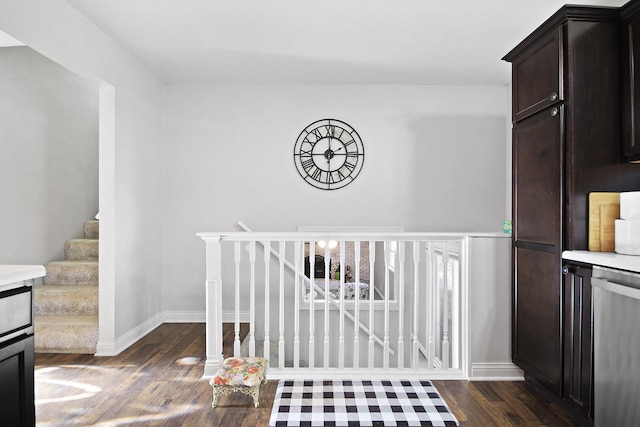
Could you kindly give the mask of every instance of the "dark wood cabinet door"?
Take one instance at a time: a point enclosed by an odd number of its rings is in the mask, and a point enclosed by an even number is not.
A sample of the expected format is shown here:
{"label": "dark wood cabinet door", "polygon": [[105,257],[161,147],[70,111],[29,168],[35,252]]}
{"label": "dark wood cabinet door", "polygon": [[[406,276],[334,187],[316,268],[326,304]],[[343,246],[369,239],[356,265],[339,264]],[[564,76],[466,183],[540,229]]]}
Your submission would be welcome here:
{"label": "dark wood cabinet door", "polygon": [[32,335],[25,337],[20,337],[0,345],[0,423],[5,426],[28,427],[35,426],[34,381],[34,339]]}
{"label": "dark wood cabinet door", "polygon": [[512,113],[514,122],[520,120],[546,108],[564,99],[563,87],[562,56],[562,27],[559,27],[543,38],[518,58],[513,61],[512,71],[513,75],[513,108]]}
{"label": "dark wood cabinet door", "polygon": [[563,269],[564,279],[564,373],[563,396],[565,400],[586,417],[593,419],[592,404],[593,398],[591,384],[592,379],[593,329],[591,301],[591,268],[568,263]]}
{"label": "dark wood cabinet door", "polygon": [[640,60],[640,2],[630,2],[621,12],[622,20],[621,51],[622,65],[622,133],[624,154],[626,161],[640,162],[640,62],[635,62]]}
{"label": "dark wood cabinet door", "polygon": [[559,245],[562,233],[561,224],[563,165],[562,161],[563,143],[563,106],[559,105],[545,110],[515,124],[513,128],[513,179],[514,237],[516,241],[527,241],[551,245]]}
{"label": "dark wood cabinet door", "polygon": [[[549,248],[528,248],[515,246],[514,251],[515,264],[514,299],[513,360],[531,376],[560,396],[562,389],[562,356],[560,266],[560,256]],[[550,252],[538,249],[548,249]]]}

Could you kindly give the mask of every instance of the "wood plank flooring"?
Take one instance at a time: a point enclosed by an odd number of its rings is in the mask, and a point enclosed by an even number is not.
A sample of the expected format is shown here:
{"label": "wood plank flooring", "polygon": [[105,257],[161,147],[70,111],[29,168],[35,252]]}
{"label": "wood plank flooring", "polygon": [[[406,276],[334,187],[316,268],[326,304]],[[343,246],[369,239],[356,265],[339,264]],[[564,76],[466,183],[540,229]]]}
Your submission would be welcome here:
{"label": "wood plank flooring", "polygon": [[[277,380],[271,381],[261,387],[260,408],[254,408],[250,397],[239,393],[221,397],[217,408],[211,408],[211,387],[202,377],[205,358],[205,324],[163,324],[117,357],[96,357],[88,355],[53,354],[36,354],[36,417],[38,426],[249,426],[268,426]],[[524,382],[493,382],[433,381],[462,427],[507,426],[572,426],[576,425],[557,407]],[[232,354],[233,328],[225,327],[225,355]]]}

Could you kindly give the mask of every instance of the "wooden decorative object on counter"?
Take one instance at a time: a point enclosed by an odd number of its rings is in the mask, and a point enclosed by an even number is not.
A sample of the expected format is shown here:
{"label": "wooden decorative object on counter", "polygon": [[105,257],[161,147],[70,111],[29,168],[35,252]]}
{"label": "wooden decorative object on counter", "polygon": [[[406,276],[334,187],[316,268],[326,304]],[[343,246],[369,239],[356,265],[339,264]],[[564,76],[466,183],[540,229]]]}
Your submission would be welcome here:
{"label": "wooden decorative object on counter", "polygon": [[589,194],[589,233],[588,248],[590,251],[609,252],[613,252],[615,248],[614,242],[615,232],[615,219],[619,218],[620,214],[620,192],[593,192]]}

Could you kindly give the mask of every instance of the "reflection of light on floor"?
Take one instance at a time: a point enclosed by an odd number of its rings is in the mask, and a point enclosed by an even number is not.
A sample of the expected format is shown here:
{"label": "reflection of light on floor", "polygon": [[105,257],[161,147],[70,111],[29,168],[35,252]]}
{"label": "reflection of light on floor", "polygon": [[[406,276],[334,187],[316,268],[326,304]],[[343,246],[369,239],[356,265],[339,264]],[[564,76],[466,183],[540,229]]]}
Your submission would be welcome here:
{"label": "reflection of light on floor", "polygon": [[[73,402],[94,397],[101,393],[109,393],[110,389],[104,389],[98,386],[77,381],[55,379],[57,371],[72,371],[76,369],[83,371],[93,371],[98,374],[100,378],[127,375],[121,371],[130,367],[137,370],[140,366],[127,364],[108,366],[70,365],[39,367],[35,368],[36,405],[39,405],[37,427],[57,427],[63,425],[87,425],[80,412],[85,413],[87,403]],[[131,401],[131,408],[136,414],[91,424],[95,426],[121,426],[149,422],[168,420],[186,415],[195,411],[204,411],[210,406],[190,404],[171,406],[171,405],[162,406],[143,404],[137,404]],[[60,421],[46,420],[46,404],[58,404],[62,402],[67,402],[68,410],[78,416],[76,420],[66,419],[61,425]],[[175,361],[176,365],[193,366],[203,363],[202,357],[184,357]],[[47,385],[69,388],[66,393],[56,388],[56,396],[38,398],[38,394],[47,394]],[[197,379],[175,378],[179,382],[198,382],[202,379]],[[128,375],[139,377],[146,374],[139,372],[132,372]],[[68,373],[58,372],[62,375],[69,377]],[[80,378],[91,378],[91,376],[84,377],[81,372]],[[39,388],[44,391],[38,393]]]}
{"label": "reflection of light on floor", "polygon": [[[170,420],[175,417],[180,417],[196,411],[201,411],[206,408],[208,408],[208,405],[181,405],[174,408],[168,409],[163,413],[149,414],[137,414],[134,416],[127,416],[91,424],[92,426],[105,427],[109,427],[131,425],[138,425],[146,422]],[[81,420],[70,420],[66,419],[62,425],[58,422],[37,422],[38,427],[50,427],[64,425],[86,425],[86,422]]]}
{"label": "reflection of light on floor", "polygon": [[34,404],[38,405],[50,403],[64,402],[82,399],[89,398],[102,391],[100,387],[85,383],[47,378],[46,375],[51,373],[55,373],[59,368],[55,367],[49,367],[35,370],[35,380],[36,384],[48,384],[65,387],[82,391],[81,393],[74,394],[45,399],[36,399]]}
{"label": "reflection of light on floor", "polygon": [[76,400],[92,397],[97,393],[101,392],[102,388],[93,385],[75,382],[49,379],[39,379],[40,383],[44,383],[49,384],[68,387],[84,391],[84,393],[69,395],[55,398],[45,399],[37,399],[35,402],[36,405],[43,404],[61,402]]}
{"label": "reflection of light on floor", "polygon": [[201,358],[197,357],[183,357],[183,358],[176,360],[176,363],[180,365],[185,365],[189,366],[193,365],[197,365],[201,362]]}
{"label": "reflection of light on floor", "polygon": [[94,426],[109,427],[127,425],[139,425],[140,423],[163,420],[169,420],[174,417],[179,417],[195,411],[201,411],[206,406],[198,405],[182,405],[169,410],[164,413],[131,416],[114,419],[94,424]]}

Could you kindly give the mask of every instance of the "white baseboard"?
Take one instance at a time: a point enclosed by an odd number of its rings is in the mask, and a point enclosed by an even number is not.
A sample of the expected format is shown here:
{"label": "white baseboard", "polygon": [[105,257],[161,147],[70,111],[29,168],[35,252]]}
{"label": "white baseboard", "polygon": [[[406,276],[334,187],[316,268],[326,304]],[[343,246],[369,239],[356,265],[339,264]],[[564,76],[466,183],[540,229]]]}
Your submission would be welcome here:
{"label": "white baseboard", "polygon": [[164,323],[206,323],[206,313],[203,311],[197,311],[199,312],[191,311],[179,312],[163,312]]}
{"label": "white baseboard", "polygon": [[118,354],[115,350],[115,344],[113,343],[107,343],[101,342],[99,341],[96,346],[96,351],[95,356],[100,356],[98,357],[107,356],[114,356]]}
{"label": "white baseboard", "polygon": [[472,363],[471,368],[471,372],[469,378],[470,381],[524,381],[524,374],[522,370],[512,363]]}
{"label": "white baseboard", "polygon": [[[137,341],[159,326],[164,323],[206,323],[206,313],[202,311],[195,312],[193,311],[175,312],[167,312],[161,313],[147,320],[113,342],[98,342],[96,348],[96,356],[113,356],[117,355],[132,345]],[[222,317],[224,323],[235,323],[235,313],[232,311],[224,311]],[[240,322],[244,323],[248,323],[250,318],[250,313],[248,312],[240,312]]]}
{"label": "white baseboard", "polygon": [[163,318],[162,314],[158,314],[139,325],[122,336],[112,343],[98,342],[96,348],[96,356],[115,356],[122,352],[163,323]]}

